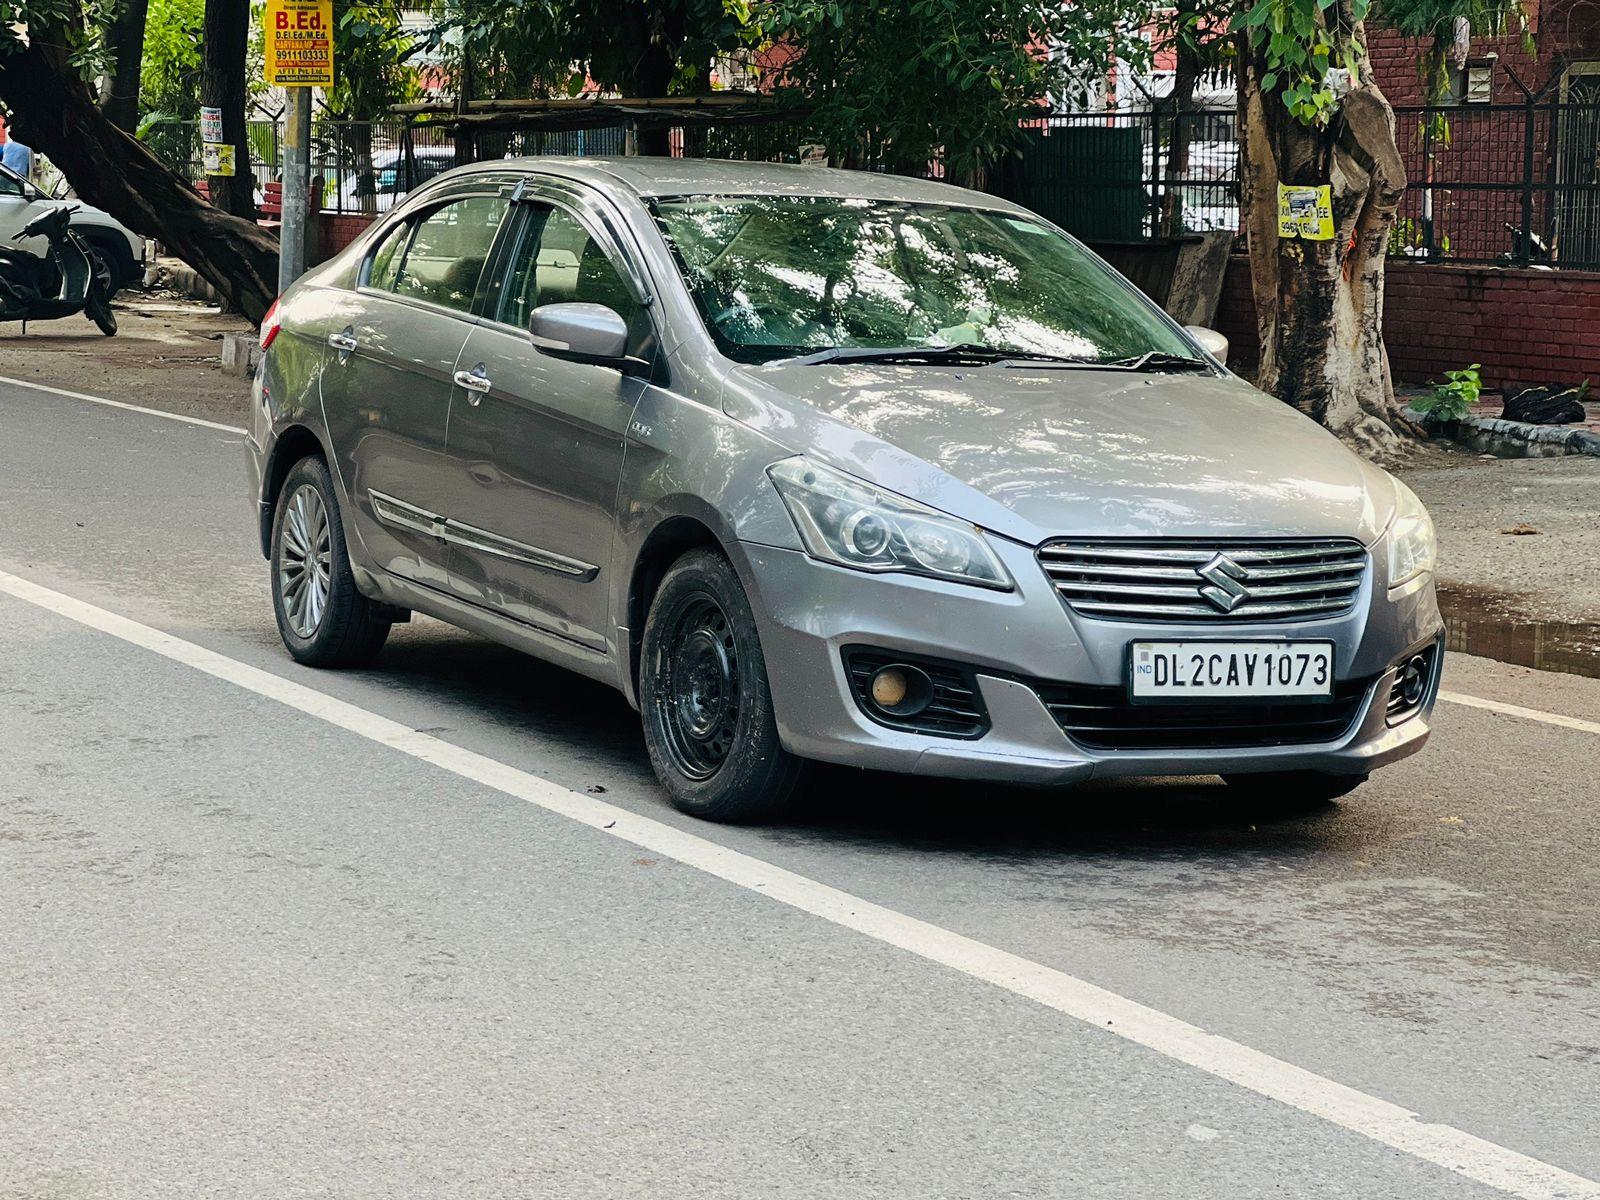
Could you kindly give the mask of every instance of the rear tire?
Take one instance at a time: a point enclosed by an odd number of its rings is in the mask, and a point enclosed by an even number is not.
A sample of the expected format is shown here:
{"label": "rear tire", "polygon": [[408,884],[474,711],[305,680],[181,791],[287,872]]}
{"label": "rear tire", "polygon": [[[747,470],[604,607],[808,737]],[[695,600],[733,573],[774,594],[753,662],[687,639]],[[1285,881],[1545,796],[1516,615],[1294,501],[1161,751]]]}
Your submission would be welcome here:
{"label": "rear tire", "polygon": [[788,808],[810,765],[784,749],[779,740],[765,665],[750,604],[729,561],[713,549],[689,551],[668,570],[651,605],[642,639],[639,694],[646,745],[656,773],[674,805],[688,814],[711,821],[744,823],[771,820]]}
{"label": "rear tire", "polygon": [[392,626],[378,614],[388,611],[358,592],[350,563],[335,493],[327,466],[319,455],[302,459],[290,469],[275,503],[271,545],[271,590],[279,632],[288,651],[298,662],[315,667],[349,667],[369,664],[382,648]]}
{"label": "rear tire", "polygon": [[1335,800],[1348,794],[1368,781],[1368,775],[1347,775],[1310,771],[1289,771],[1252,774],[1232,774],[1223,776],[1229,790],[1262,805],[1286,811]]}

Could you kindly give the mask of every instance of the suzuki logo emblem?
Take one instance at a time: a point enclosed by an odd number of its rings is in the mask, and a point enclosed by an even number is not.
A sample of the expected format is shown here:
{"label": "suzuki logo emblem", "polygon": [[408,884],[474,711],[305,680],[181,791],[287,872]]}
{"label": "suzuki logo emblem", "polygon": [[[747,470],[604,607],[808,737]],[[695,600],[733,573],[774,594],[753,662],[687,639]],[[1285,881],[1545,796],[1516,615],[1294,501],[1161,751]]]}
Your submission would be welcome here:
{"label": "suzuki logo emblem", "polygon": [[1212,586],[1200,588],[1200,595],[1225,613],[1230,613],[1239,605],[1249,598],[1250,592],[1241,581],[1248,578],[1249,571],[1222,553],[1217,553],[1205,564],[1196,568],[1196,574]]}

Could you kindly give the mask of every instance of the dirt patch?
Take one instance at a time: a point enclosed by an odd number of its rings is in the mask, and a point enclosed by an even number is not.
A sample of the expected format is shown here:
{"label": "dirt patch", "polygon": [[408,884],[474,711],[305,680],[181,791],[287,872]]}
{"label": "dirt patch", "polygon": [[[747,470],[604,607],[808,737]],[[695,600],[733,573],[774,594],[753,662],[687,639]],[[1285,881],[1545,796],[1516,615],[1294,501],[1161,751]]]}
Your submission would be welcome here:
{"label": "dirt patch", "polygon": [[1398,472],[1428,506],[1440,533],[1440,583],[1476,599],[1471,603],[1504,624],[1532,620],[1577,623],[1600,622],[1600,458],[1582,456],[1530,459],[1489,458],[1435,444],[1424,447]]}
{"label": "dirt patch", "polygon": [[29,324],[26,335],[17,323],[0,324],[0,375],[232,424],[242,424],[248,411],[249,381],[223,374],[220,368],[221,339],[225,332],[246,331],[252,327],[241,317],[222,314],[214,307],[165,293],[140,294],[124,292],[114,305],[119,325],[118,335],[108,339],[83,316]]}

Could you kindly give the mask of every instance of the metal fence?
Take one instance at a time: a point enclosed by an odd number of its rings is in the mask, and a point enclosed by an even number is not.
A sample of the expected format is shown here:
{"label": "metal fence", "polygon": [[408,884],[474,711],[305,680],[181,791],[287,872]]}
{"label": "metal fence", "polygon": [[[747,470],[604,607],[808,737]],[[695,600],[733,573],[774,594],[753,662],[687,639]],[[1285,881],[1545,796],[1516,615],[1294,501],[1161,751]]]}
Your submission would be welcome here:
{"label": "metal fence", "polygon": [[1210,230],[1239,229],[1238,157],[1235,110],[1180,111],[1152,109],[1108,112],[1052,113],[1025,121],[1020,157],[999,174],[997,189],[1087,240],[1101,243],[1132,242]]}
{"label": "metal fence", "polygon": [[1558,99],[1510,105],[1462,105],[1396,108],[1397,133],[1408,177],[1406,194],[1391,241],[1391,253],[1423,260],[1600,269],[1600,94],[1563,103]]}

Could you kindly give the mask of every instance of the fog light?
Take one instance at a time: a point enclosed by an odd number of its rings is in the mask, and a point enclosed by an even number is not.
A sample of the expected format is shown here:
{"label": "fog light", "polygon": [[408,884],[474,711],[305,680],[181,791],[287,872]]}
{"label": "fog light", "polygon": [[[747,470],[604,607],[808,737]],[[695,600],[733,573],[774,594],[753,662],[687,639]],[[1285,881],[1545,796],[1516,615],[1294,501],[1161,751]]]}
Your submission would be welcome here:
{"label": "fog light", "polygon": [[927,675],[916,667],[897,664],[879,668],[871,677],[868,688],[873,705],[883,712],[897,716],[911,716],[924,710],[932,700],[932,684]]}
{"label": "fog light", "polygon": [[874,703],[883,708],[892,708],[900,704],[905,698],[908,691],[908,683],[903,671],[894,667],[887,667],[876,672],[871,678],[871,693]]}
{"label": "fog light", "polygon": [[1422,655],[1417,655],[1408,660],[1402,670],[1401,683],[1402,699],[1407,707],[1414,707],[1421,704],[1428,680],[1428,659]]}

